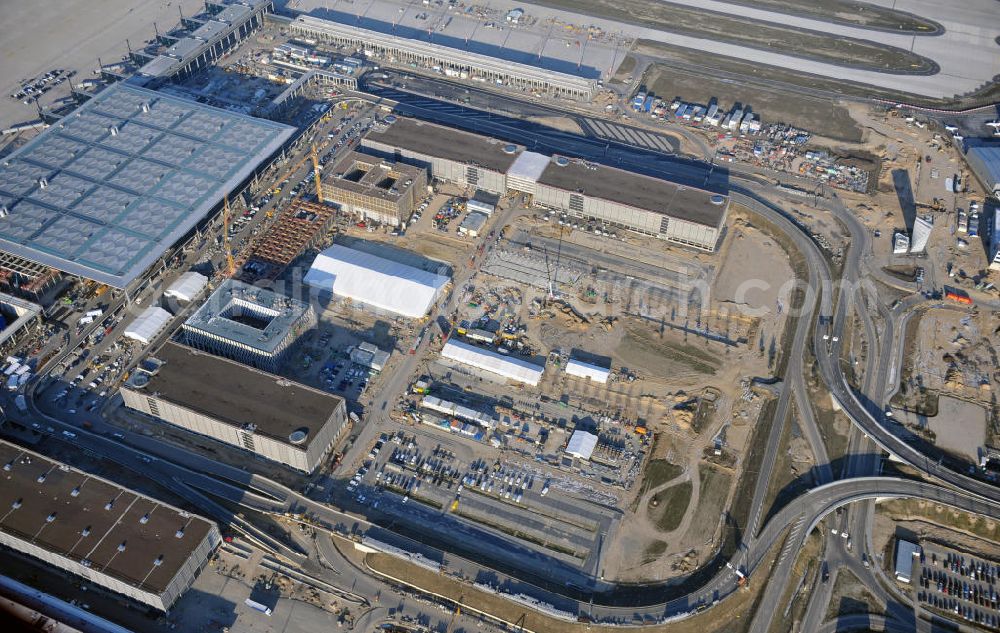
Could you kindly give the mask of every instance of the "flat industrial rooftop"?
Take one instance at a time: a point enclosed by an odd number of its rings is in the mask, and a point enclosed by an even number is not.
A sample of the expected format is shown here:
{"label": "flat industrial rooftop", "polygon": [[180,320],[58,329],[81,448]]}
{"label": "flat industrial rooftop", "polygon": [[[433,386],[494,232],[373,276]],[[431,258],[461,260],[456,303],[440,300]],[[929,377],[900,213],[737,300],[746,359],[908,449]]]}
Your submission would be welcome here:
{"label": "flat industrial rooftop", "polygon": [[366,147],[368,142],[377,142],[397,148],[404,149],[434,157],[439,157],[462,163],[470,163],[499,172],[506,173],[524,147],[497,140],[489,137],[463,131],[457,129],[407,117],[398,117],[394,122],[381,129],[374,129],[362,140],[361,147]]}
{"label": "flat industrial rooftop", "polygon": [[[0,439],[0,462],[11,467],[0,472],[0,530],[74,562],[89,561],[90,568],[152,593],[161,594],[214,526],[209,521],[182,511],[107,481],[69,467]],[[162,555],[159,565],[153,562]],[[181,529],[182,537],[175,536]]]}
{"label": "flat industrial rooftop", "polygon": [[0,220],[0,250],[75,275],[121,288],[133,281],[275,151],[295,132],[292,127],[247,116],[121,83],[106,89],[0,163],[0,204],[8,210]]}
{"label": "flat industrial rooftop", "polygon": [[167,342],[155,355],[163,364],[144,387],[145,392],[155,393],[164,400],[238,427],[250,424],[256,425],[256,432],[288,444],[293,432],[302,429],[307,431],[307,438],[301,445],[304,450],[323,426],[344,402],[341,398],[244,365],[172,342]]}
{"label": "flat industrial rooftop", "polygon": [[553,160],[543,172],[537,182],[570,191],[578,191],[589,197],[598,198],[664,214],[687,221],[716,228],[720,227],[725,217],[728,204],[728,198],[713,193],[660,179],[600,165],[571,160],[562,167]]}

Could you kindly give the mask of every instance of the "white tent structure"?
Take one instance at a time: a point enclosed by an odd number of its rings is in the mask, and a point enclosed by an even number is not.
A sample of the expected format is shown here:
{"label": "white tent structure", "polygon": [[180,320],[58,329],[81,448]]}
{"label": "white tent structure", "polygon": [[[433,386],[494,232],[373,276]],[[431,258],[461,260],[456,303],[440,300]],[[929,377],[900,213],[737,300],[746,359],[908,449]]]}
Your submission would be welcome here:
{"label": "white tent structure", "polygon": [[521,359],[507,356],[459,341],[449,340],[441,351],[442,357],[475,367],[501,376],[512,380],[534,386],[539,383],[543,372],[543,367]]}
{"label": "white tent structure", "polygon": [[606,384],[610,376],[610,369],[588,363],[575,359],[570,359],[565,366],[566,373],[573,376],[590,379],[592,381]]}
{"label": "white tent structure", "polygon": [[183,274],[163,293],[165,297],[174,298],[178,300],[188,302],[192,301],[199,296],[208,285],[208,278],[200,273],[190,271]]}
{"label": "white tent structure", "polygon": [[443,292],[450,279],[446,277],[340,245],[333,245],[318,255],[303,280],[306,284],[339,297],[346,298],[376,309],[412,318],[424,317]]}
{"label": "white tent structure", "polygon": [[170,322],[173,317],[169,312],[160,307],[152,306],[142,312],[126,329],[124,333],[125,337],[139,342],[143,345],[147,345],[157,337]]}
{"label": "white tent structure", "polygon": [[918,217],[915,220],[910,243],[910,253],[923,253],[926,249],[933,227],[932,221],[928,218]]}
{"label": "white tent structure", "polygon": [[591,433],[577,430],[573,433],[566,447],[565,452],[570,455],[582,459],[589,460],[598,442],[598,437]]}

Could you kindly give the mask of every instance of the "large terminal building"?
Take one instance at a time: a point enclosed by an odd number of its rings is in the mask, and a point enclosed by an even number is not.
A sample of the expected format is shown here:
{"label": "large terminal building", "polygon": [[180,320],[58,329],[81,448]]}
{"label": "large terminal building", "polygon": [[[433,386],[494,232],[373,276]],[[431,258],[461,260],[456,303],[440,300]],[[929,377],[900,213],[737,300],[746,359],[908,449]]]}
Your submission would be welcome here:
{"label": "large terminal building", "polygon": [[116,288],[128,289],[171,248],[221,205],[224,196],[238,192],[254,178],[262,166],[279,154],[296,130],[292,127],[254,118],[122,83],[110,86],[0,162],[0,252]]}
{"label": "large terminal building", "polygon": [[0,439],[0,460],[3,464],[0,482],[0,544],[43,561],[53,566],[162,612],[167,610],[191,585],[222,539],[217,526],[209,521]]}
{"label": "large terminal building", "polygon": [[390,160],[405,162],[427,168],[432,178],[501,195],[513,191],[529,195],[534,205],[581,218],[598,220],[611,226],[648,235],[701,250],[715,251],[729,206],[729,197],[626,171],[559,156],[551,157],[528,151],[521,146],[426,122],[401,117],[381,129],[373,130],[362,142],[363,149]]}
{"label": "large terminal building", "polygon": [[[622,61],[613,51],[602,51],[596,43],[582,49],[573,46],[571,52],[576,59],[567,58],[559,40],[518,30],[515,36],[502,30],[482,28],[476,22],[460,16],[451,16],[440,21],[438,30],[423,28],[427,13],[416,8],[396,5],[391,2],[373,1],[365,4],[365,14],[360,16],[337,10],[319,9],[316,15],[299,15],[287,25],[294,36],[358,50],[371,59],[384,59],[400,65],[420,65],[451,77],[479,80],[557,97],[587,101],[596,93],[603,72],[598,63]],[[601,61],[591,61],[590,57],[600,57]]]}

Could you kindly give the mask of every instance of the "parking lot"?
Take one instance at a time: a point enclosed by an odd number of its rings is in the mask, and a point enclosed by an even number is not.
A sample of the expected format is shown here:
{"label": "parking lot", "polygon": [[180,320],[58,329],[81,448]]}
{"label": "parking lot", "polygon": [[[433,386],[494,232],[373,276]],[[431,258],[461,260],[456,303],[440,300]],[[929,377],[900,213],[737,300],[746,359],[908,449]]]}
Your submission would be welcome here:
{"label": "parking lot", "polygon": [[914,582],[917,600],[928,609],[945,612],[987,628],[1000,629],[1000,594],[997,583],[1000,572],[1000,564],[977,557],[951,550],[932,543],[923,543],[920,558],[914,560]]}
{"label": "parking lot", "polygon": [[485,453],[471,440],[441,435],[426,426],[417,426],[412,429],[383,433],[371,447],[367,458],[348,483],[347,491],[357,502],[385,512],[387,500],[394,508],[395,517],[409,513],[406,509],[420,506],[441,515],[448,514],[470,524],[519,540],[546,555],[578,567],[595,565],[600,542],[614,526],[615,514],[606,508],[574,495],[578,492],[566,476],[518,460],[482,457]]}

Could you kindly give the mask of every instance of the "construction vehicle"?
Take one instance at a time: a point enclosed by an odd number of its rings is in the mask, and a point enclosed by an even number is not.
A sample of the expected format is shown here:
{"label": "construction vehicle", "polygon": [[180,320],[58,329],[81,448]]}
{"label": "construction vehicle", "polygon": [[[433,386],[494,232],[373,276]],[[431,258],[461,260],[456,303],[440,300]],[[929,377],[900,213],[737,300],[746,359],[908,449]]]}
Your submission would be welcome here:
{"label": "construction vehicle", "polygon": [[456,497],[453,501],[450,507],[450,511],[453,512],[457,510],[459,503],[459,498],[457,495]]}

